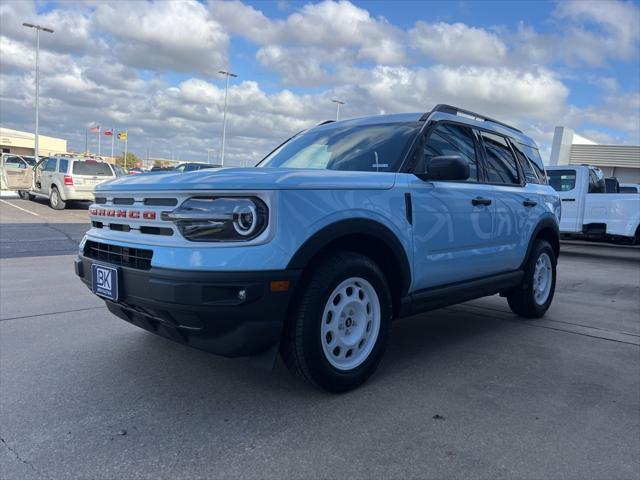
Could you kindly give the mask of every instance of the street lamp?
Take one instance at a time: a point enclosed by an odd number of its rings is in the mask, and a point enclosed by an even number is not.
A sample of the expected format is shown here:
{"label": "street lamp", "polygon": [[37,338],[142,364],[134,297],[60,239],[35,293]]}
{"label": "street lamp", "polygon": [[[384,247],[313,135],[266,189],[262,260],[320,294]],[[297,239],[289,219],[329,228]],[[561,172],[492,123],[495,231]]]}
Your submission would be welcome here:
{"label": "street lamp", "polygon": [[53,29],[48,28],[24,22],[22,25],[26,27],[36,29],[36,69],[35,86],[36,90],[35,99],[35,108],[36,112],[35,119],[35,156],[37,160],[39,157],[39,34],[41,30],[48,33],[54,33]]}
{"label": "street lamp", "polygon": [[219,73],[226,76],[225,99],[224,104],[223,123],[221,143],[220,158],[220,165],[223,166],[224,164],[225,136],[226,132],[226,125],[227,103],[228,96],[229,78],[232,77],[237,77],[237,75],[230,72],[221,70],[217,73]]}
{"label": "street lamp", "polygon": [[346,102],[335,99],[331,99],[332,102],[337,104],[336,119],[337,122],[339,120],[340,110],[341,105],[344,105],[345,103]]}

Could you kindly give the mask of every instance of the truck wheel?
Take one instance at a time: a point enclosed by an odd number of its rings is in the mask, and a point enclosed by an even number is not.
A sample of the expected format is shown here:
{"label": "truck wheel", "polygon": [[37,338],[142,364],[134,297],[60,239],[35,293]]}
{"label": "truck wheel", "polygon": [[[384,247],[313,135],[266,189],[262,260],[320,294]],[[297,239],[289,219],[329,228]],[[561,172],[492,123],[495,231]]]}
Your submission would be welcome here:
{"label": "truck wheel", "polygon": [[385,350],[392,318],[392,300],[385,276],[377,264],[367,257],[354,253],[341,252],[323,256],[314,263],[310,272],[302,284],[299,299],[294,305],[281,342],[281,352],[284,362],[294,374],[311,383],[330,392],[344,392],[358,387],[375,371]]}
{"label": "truck wheel", "polygon": [[18,194],[21,199],[28,200],[34,200],[35,196],[31,194],[27,191],[23,190],[19,190],[18,193]]}
{"label": "truck wheel", "polygon": [[552,247],[547,241],[539,240],[535,244],[525,267],[522,286],[507,296],[509,306],[514,313],[527,318],[539,318],[543,316],[550,306],[553,299],[556,282],[556,258]]}
{"label": "truck wheel", "polygon": [[66,206],[66,202],[62,200],[62,199],[57,188],[56,186],[52,187],[49,200],[50,200],[50,206],[54,209],[59,210],[63,210]]}

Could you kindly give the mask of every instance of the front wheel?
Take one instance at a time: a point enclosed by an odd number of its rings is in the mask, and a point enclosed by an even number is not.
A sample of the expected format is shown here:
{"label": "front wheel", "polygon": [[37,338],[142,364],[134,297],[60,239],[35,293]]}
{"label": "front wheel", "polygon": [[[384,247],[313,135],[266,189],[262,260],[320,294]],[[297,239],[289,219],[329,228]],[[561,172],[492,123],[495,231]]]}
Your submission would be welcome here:
{"label": "front wheel", "polygon": [[525,267],[522,286],[507,296],[509,306],[514,313],[527,318],[539,318],[543,316],[551,305],[555,291],[556,279],[556,258],[554,250],[549,243],[543,240],[539,240],[535,244]]}
{"label": "front wheel", "polygon": [[66,206],[66,202],[62,199],[58,190],[57,187],[52,187],[50,195],[50,206],[54,209],[59,210],[63,210]]}
{"label": "front wheel", "polygon": [[385,276],[377,264],[367,257],[354,253],[339,252],[325,256],[315,262],[301,287],[300,300],[294,305],[292,314],[285,329],[281,349],[283,360],[293,373],[319,387],[331,392],[344,392],[360,386],[375,370],[385,350],[392,316],[391,297]]}

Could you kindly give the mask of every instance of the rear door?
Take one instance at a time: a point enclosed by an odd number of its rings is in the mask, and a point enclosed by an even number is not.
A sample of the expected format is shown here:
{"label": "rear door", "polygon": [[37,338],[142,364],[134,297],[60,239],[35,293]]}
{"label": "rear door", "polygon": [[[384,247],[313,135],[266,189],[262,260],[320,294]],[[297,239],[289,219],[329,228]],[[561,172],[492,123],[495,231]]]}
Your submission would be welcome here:
{"label": "rear door", "polygon": [[564,169],[551,169],[547,170],[547,174],[550,185],[557,191],[561,201],[562,208],[561,213],[560,230],[563,232],[581,232],[582,228],[584,213],[584,203],[585,193],[580,191],[579,171],[575,168],[568,168]]}
{"label": "rear door", "polygon": [[9,190],[29,190],[31,187],[33,175],[33,171],[29,166],[25,160],[18,156],[11,155],[3,157],[2,171],[3,181]]}
{"label": "rear door", "polygon": [[53,182],[57,166],[57,158],[49,158],[46,162],[40,176],[41,190],[42,193],[48,195],[50,194],[51,186]]}
{"label": "rear door", "polygon": [[[424,150],[417,160],[427,165],[432,157],[442,155],[458,155],[469,163],[471,175],[467,181],[425,181],[410,175],[408,187],[412,197],[413,219],[414,268],[413,290],[416,291],[484,276],[494,272],[492,257],[495,252],[491,244],[493,223],[493,206],[492,186],[481,183],[479,176],[479,146],[476,135],[472,129],[466,126],[449,122],[440,122],[429,128],[426,134]],[[423,167],[417,166],[417,171],[424,171]]]}
{"label": "rear door", "polygon": [[483,147],[486,181],[493,189],[495,204],[492,242],[495,246],[496,250],[493,260],[495,269],[499,272],[505,272],[515,270],[519,267],[527,247],[530,236],[527,234],[530,209],[527,195],[524,189],[524,180],[509,141],[506,137],[491,132],[481,131],[479,135]]}
{"label": "rear door", "polygon": [[73,184],[76,191],[94,192],[96,185],[115,178],[113,171],[108,163],[100,161],[88,159],[86,160],[74,160],[72,165],[70,174],[73,179]]}

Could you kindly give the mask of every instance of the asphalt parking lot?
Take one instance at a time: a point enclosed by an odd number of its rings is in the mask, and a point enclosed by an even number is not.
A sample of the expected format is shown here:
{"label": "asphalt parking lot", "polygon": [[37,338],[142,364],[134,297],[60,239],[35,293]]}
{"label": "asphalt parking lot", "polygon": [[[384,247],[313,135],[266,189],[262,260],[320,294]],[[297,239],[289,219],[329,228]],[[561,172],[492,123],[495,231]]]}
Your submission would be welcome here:
{"label": "asphalt parking lot", "polygon": [[575,243],[563,245],[555,301],[544,320],[523,321],[512,315],[503,299],[494,296],[396,322],[386,355],[377,374],[362,388],[342,396],[328,395],[299,383],[279,364],[273,372],[259,369],[248,359],[229,360],[196,351],[146,333],[114,317],[73,275],[72,257],[87,226],[86,204],[59,212],[40,202],[0,199],[0,467],[3,478],[331,478],[515,478],[636,479],[640,477],[640,249]]}

